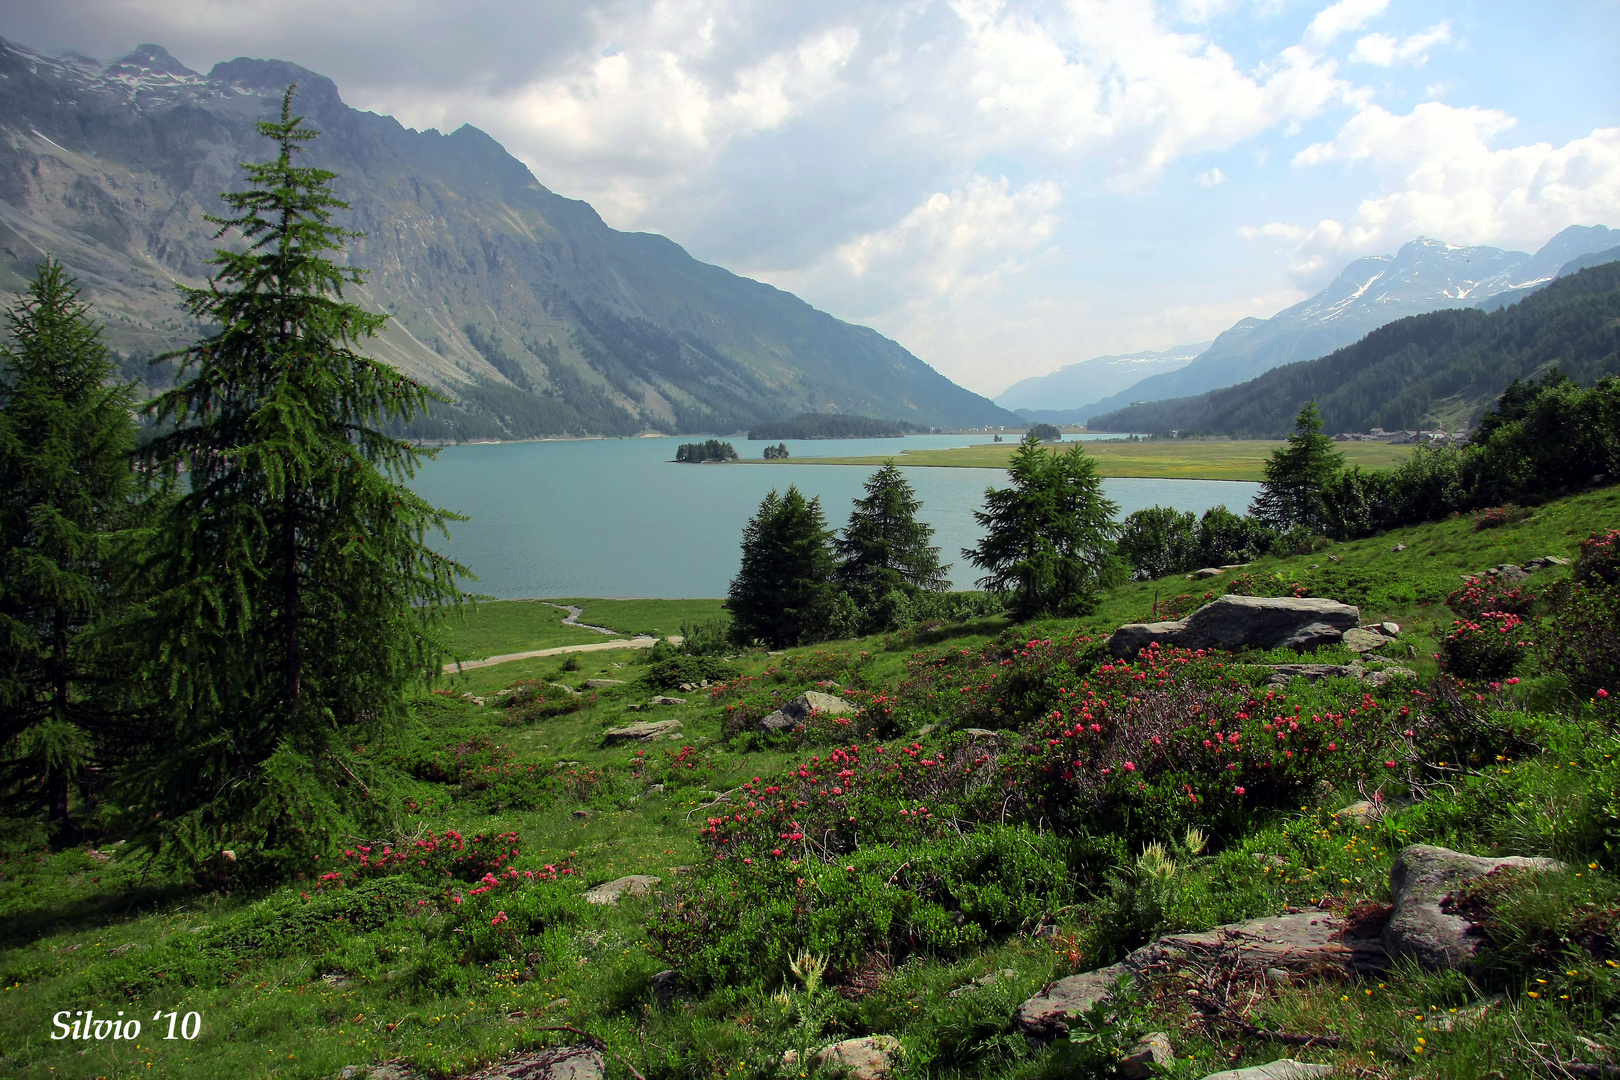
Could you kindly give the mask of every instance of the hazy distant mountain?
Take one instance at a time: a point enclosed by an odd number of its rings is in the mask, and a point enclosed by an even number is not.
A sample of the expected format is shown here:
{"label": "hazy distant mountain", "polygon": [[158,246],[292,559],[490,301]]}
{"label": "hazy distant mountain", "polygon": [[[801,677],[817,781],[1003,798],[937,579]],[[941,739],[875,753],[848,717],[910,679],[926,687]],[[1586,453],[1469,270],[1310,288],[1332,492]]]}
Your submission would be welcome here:
{"label": "hazy distant mountain", "polygon": [[1140,404],[1094,418],[1093,426],[1101,430],[1146,432],[1165,431],[1273,439],[1289,432],[1300,405],[1315,399],[1328,433],[1442,428],[1451,432],[1472,427],[1513,380],[1541,376],[1554,367],[1584,386],[1620,372],[1620,261],[1612,260],[1560,276],[1518,303],[1489,312],[1474,308],[1444,310],[1397,320],[1324,357],[1281,366],[1247,382],[1189,397]]}
{"label": "hazy distant mountain", "polygon": [[174,281],[201,283],[216,242],[202,214],[223,210],[217,193],[244,186],[238,162],[264,160],[273,150],[252,125],[277,113],[287,83],[300,84],[295,107],[324,133],[312,145],[311,162],[339,172],[336,189],[353,206],[341,222],[367,235],[350,246],[351,261],[371,271],[359,302],[394,316],[373,354],[444,390],[458,405],[418,434],[481,438],[664,430],[736,432],[761,421],[810,411],[861,414],[934,425],[1015,424],[1012,414],[949,381],[892,340],[816,310],[793,295],[697,261],[664,236],[610,230],[589,205],[553,194],[488,135],[467,125],[450,134],[406,129],[394,120],[345,106],[331,80],[283,61],[236,59],[200,76],[152,44],[106,65],[76,54],[50,59],[0,41],[0,289],[15,290],[46,251],[63,260],[85,287],[112,345],[129,361],[194,339],[197,331],[177,308]]}
{"label": "hazy distant mountain", "polygon": [[1028,378],[1014,384],[994,399],[997,404],[1016,411],[1059,411],[1077,409],[1122,390],[1149,376],[1176,370],[1187,365],[1212,344],[1208,341],[1189,345],[1179,345],[1160,352],[1147,351],[1123,355],[1102,356],[1065,366],[1049,374]]}
{"label": "hazy distant mountain", "polygon": [[1085,416],[1099,416],[1135,403],[1190,396],[1247,381],[1281,364],[1320,357],[1356,341],[1378,327],[1407,316],[1452,308],[1491,307],[1494,297],[1511,303],[1551,281],[1563,263],[1620,244],[1620,232],[1603,226],[1572,226],[1555,236],[1533,255],[1487,247],[1457,247],[1423,237],[1405,244],[1396,255],[1368,257],[1353,262],[1324,291],[1266,320],[1246,318],[1221,334],[1193,363],[1168,374],[1154,375],[1084,408]]}

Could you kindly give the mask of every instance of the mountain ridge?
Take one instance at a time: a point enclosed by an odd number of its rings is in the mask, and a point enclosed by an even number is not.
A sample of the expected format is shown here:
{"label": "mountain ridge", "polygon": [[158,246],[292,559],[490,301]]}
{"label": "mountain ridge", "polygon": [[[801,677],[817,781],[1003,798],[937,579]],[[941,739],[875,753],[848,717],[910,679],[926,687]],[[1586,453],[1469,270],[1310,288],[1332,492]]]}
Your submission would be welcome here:
{"label": "mountain ridge", "polygon": [[332,80],[287,61],[236,58],[199,75],[153,44],[104,64],[76,54],[50,59],[0,39],[0,251],[0,285],[15,290],[46,250],[62,259],[78,278],[128,372],[144,370],[143,358],[194,339],[198,330],[177,310],[173,283],[202,284],[216,242],[201,215],[221,210],[218,193],[244,184],[237,162],[263,159],[268,150],[252,124],[275,115],[287,83],[298,83],[295,109],[323,134],[310,145],[309,162],[338,173],[337,193],[351,204],[337,223],[366,235],[351,242],[346,258],[369,272],[356,300],[393,317],[371,353],[456,399],[410,433],[429,438],[516,438],[555,435],[735,432],[757,422],[808,411],[878,415],[930,426],[1015,425],[1016,416],[953,383],[876,330],[843,322],[781,290],[696,260],[667,236],[611,230],[589,204],[552,192],[486,132],[466,124],[449,133],[408,129],[393,118],[349,108]]}
{"label": "mountain ridge", "polygon": [[1446,308],[1499,307],[1527,296],[1552,280],[1562,263],[1620,243],[1620,231],[1599,225],[1567,227],[1532,254],[1482,246],[1463,247],[1419,236],[1391,255],[1367,256],[1351,262],[1321,291],[1267,319],[1245,318],[1218,336],[1206,351],[1180,370],[1152,376],[1075,411],[1072,422],[1082,422],[1142,402],[1188,397],[1247,381],[1277,366],[1324,356],[1395,320]]}
{"label": "mountain ridge", "polygon": [[1205,341],[1162,350],[1100,356],[1068,365],[1045,375],[1030,377],[1013,384],[993,399],[997,404],[1033,419],[1046,419],[1033,414],[1079,408],[1154,374],[1176,370],[1194,361],[1213,342]]}
{"label": "mountain ridge", "polygon": [[1252,380],[1190,397],[1140,404],[1093,419],[1095,429],[1111,431],[1177,431],[1190,435],[1219,435],[1243,438],[1277,438],[1289,433],[1299,406],[1315,399],[1328,433],[1444,428],[1451,431],[1473,426],[1512,381],[1538,377],[1555,368],[1584,386],[1620,372],[1620,261],[1613,260],[1558,277],[1516,303],[1490,312],[1470,306],[1407,317],[1378,328],[1361,340],[1322,357],[1273,368]]}

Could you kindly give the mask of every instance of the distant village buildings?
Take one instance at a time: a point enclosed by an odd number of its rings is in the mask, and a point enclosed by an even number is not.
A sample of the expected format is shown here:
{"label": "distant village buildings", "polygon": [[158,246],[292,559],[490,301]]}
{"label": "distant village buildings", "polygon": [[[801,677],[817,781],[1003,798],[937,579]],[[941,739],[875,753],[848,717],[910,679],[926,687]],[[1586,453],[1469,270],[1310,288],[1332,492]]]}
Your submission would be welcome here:
{"label": "distant village buildings", "polygon": [[1381,442],[1400,445],[1442,445],[1467,443],[1468,431],[1448,432],[1441,430],[1405,430],[1387,431],[1376,426],[1368,433],[1341,433],[1333,437],[1335,441]]}

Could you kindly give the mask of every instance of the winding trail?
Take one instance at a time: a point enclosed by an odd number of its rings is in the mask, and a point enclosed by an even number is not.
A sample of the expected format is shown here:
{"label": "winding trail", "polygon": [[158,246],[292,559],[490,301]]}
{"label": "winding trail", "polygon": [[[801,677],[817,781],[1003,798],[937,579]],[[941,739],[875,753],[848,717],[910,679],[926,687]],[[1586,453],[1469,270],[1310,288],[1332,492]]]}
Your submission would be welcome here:
{"label": "winding trail", "polygon": [[[443,672],[448,673],[470,670],[528,658],[543,657],[578,652],[600,651],[625,648],[636,649],[651,648],[660,638],[644,635],[626,639],[617,631],[603,627],[580,623],[578,619],[583,612],[582,607],[554,603],[547,601],[537,601],[568,613],[562,624],[613,636],[618,640],[546,648],[509,654],[503,654],[476,660],[454,661],[443,665]],[[679,644],[683,639],[680,635],[667,637],[672,644]]]}
{"label": "winding trail", "polygon": [[619,636],[620,632],[608,628],[577,622],[584,609],[578,606],[558,604],[548,601],[539,601],[544,604],[567,612],[567,617],[562,621],[562,625],[582,628],[614,636]]}
{"label": "winding trail", "polygon": [[[494,656],[483,659],[449,662],[443,668],[445,674],[480,668],[517,660],[579,652],[601,651],[619,649],[640,649],[649,648],[661,639],[649,636],[642,636],[631,639],[564,646]],[[678,635],[666,639],[677,644],[682,640]]]}

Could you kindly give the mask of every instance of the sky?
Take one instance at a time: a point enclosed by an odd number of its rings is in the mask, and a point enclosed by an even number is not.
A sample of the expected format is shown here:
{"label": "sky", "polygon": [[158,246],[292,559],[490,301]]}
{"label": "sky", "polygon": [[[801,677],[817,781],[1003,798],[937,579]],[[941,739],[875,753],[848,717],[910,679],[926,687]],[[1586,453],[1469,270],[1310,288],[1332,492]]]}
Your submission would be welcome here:
{"label": "sky", "polygon": [[1521,3],[1412,0],[852,0],[395,0],[0,0],[0,36],[31,48],[111,58],[152,41],[200,72],[237,55],[287,59],[333,78],[348,104],[447,132],[468,122],[492,134],[554,191],[591,202],[612,227],[666,234],[699,258],[789,290],[840,318],[880,329],[963,386],[992,396],[1018,380],[1088,358],[1209,339],[1244,316],[1267,317],[1318,290],[1356,256],[1391,253],[1415,236],[1532,251],[1565,226],[1620,223],[1620,0]]}

